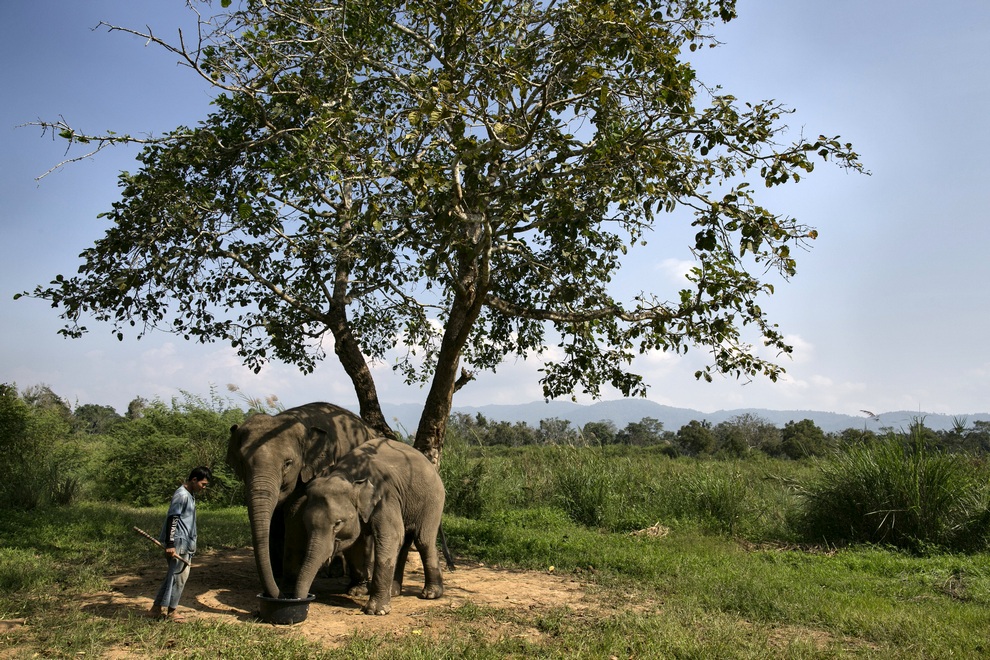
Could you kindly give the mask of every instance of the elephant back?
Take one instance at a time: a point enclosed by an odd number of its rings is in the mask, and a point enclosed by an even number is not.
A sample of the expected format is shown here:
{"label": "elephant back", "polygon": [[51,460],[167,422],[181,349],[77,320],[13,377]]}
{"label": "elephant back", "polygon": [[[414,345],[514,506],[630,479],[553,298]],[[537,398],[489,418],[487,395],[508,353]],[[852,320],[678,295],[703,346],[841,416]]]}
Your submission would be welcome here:
{"label": "elephant back", "polygon": [[341,476],[350,481],[371,477],[380,483],[390,483],[400,490],[412,483],[427,484],[443,489],[442,482],[436,468],[425,455],[413,447],[400,441],[377,436],[356,447],[339,460],[332,473]]}

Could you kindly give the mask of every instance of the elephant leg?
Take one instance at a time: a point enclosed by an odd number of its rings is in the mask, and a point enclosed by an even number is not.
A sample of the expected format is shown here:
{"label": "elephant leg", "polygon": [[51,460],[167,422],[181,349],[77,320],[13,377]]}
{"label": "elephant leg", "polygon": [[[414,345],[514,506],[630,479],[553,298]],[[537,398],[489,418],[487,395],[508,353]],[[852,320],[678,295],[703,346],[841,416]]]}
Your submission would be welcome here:
{"label": "elephant leg", "polygon": [[390,612],[391,589],[395,573],[396,561],[399,553],[400,545],[403,541],[401,516],[397,516],[393,524],[374,524],[374,567],[369,590],[369,601],[363,609],[365,614],[384,615]]}
{"label": "elephant leg", "polygon": [[391,597],[391,577],[394,573],[394,559],[379,559],[376,551],[375,567],[369,590],[369,599],[363,610],[364,614],[384,615],[389,613],[391,609],[390,603]]}
{"label": "elephant leg", "polygon": [[412,534],[407,534],[404,539],[398,554],[392,583],[391,592],[393,596],[401,595],[402,586],[404,578],[404,571],[407,558],[410,547],[413,541]]}
{"label": "elephant leg", "polygon": [[349,580],[347,594],[353,596],[363,596],[369,594],[370,564],[372,554],[371,543],[371,538],[366,536],[360,539],[343,552],[346,561]]}
{"label": "elephant leg", "polygon": [[434,599],[439,598],[443,595],[444,591],[436,540],[436,531],[431,534],[417,534],[416,543],[423,565],[425,580],[424,588],[420,594],[420,598],[427,599]]}

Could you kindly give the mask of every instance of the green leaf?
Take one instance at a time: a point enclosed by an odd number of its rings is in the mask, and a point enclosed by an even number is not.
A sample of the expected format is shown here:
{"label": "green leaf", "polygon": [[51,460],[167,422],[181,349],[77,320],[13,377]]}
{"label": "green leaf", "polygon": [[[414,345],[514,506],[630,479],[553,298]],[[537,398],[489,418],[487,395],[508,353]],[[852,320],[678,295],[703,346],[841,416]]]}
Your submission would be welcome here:
{"label": "green leaf", "polygon": [[[645,386],[629,365],[636,351],[704,349],[712,364],[698,373],[779,373],[742,342],[741,329],[750,324],[784,353],[787,347],[759,310],[768,263],[787,275],[796,267],[787,243],[809,231],[784,214],[761,210],[746,186],[758,176],[768,186],[791,184],[816,155],[856,169],[859,159],[848,145],[823,137],[813,146],[778,146],[783,109],[772,102],[746,106],[716,88],[710,98],[684,51],[713,43],[708,36],[729,3],[686,0],[669,11],[658,3],[603,3],[599,0],[403,3],[400,25],[390,4],[327,4],[223,1],[224,28],[203,32],[203,71],[228,82],[197,123],[142,142],[113,134],[84,137],[57,123],[62,139],[140,143],[138,172],[119,175],[120,197],[103,216],[109,229],[81,255],[78,276],[57,279],[35,293],[61,309],[69,337],[82,333],[77,316],[169,328],[195,339],[229,341],[253,370],[274,358],[310,372],[323,357],[325,332],[334,325],[334,348],[340,359],[393,361],[410,382],[455,381],[459,366],[492,369],[508,357],[546,352],[551,336],[559,337],[562,358],[545,370],[544,388],[553,395],[600,391],[605,384],[633,394]],[[615,281],[628,251],[654,237],[653,231],[679,221],[696,229],[682,241],[698,261],[682,291],[669,290],[659,278],[631,299],[618,299]],[[374,397],[363,377],[354,379],[358,396]],[[448,399],[423,414],[442,415]],[[469,35],[440,27],[471,26]]]}

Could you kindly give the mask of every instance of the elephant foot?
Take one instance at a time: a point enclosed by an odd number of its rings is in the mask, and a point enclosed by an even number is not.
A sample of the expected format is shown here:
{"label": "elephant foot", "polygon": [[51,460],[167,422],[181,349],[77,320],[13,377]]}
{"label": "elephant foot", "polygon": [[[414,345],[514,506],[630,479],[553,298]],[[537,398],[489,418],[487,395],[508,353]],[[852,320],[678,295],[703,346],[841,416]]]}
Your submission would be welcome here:
{"label": "elephant foot", "polygon": [[347,591],[348,596],[365,596],[369,594],[369,588],[367,582],[362,582],[350,586]]}
{"label": "elephant foot", "polygon": [[391,588],[391,596],[397,596],[401,595],[401,591],[402,587],[401,583],[397,581],[393,581]]}
{"label": "elephant foot", "polygon": [[436,599],[441,597],[444,592],[443,584],[427,584],[421,592],[419,597],[422,599]]}
{"label": "elephant foot", "polygon": [[365,614],[372,615],[385,615],[389,614],[391,610],[390,603],[380,603],[372,599],[368,603],[362,610]]}

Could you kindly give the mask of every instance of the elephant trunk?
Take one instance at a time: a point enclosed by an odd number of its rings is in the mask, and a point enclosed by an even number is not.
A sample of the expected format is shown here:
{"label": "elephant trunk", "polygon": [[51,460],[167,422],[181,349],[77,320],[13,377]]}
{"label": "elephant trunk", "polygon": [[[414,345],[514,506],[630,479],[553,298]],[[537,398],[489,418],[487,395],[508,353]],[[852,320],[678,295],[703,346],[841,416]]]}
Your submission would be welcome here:
{"label": "elephant trunk", "polygon": [[270,536],[272,519],[277,498],[277,489],[275,493],[263,492],[254,492],[248,502],[248,510],[252,533],[253,546],[258,574],[264,588],[265,594],[271,597],[280,597],[280,590],[274,577],[270,552]]}
{"label": "elephant trunk", "polygon": [[311,534],[304,561],[299,572],[295,589],[295,598],[304,599],[308,597],[310,589],[318,571],[325,561],[333,556],[333,534],[328,538],[322,539],[319,534]]}

